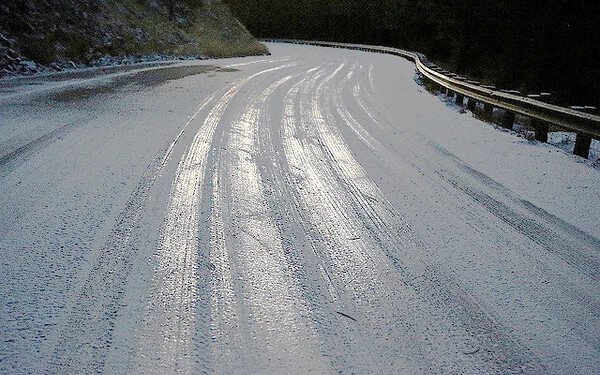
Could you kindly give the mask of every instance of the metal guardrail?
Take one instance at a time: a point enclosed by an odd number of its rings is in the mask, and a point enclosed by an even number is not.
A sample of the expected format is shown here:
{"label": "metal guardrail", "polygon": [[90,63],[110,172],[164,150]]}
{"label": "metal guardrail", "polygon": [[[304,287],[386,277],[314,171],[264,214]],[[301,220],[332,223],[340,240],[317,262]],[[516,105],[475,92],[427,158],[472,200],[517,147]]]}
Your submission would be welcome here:
{"label": "metal guardrail", "polygon": [[[547,140],[548,123],[553,124],[570,131],[578,133],[574,153],[580,156],[588,157],[590,143],[592,138],[600,140],[600,116],[575,110],[547,103],[531,98],[491,89],[477,83],[463,81],[449,76],[449,72],[440,72],[431,68],[432,64],[427,61],[423,54],[390,47],[330,42],[281,39],[265,39],[264,42],[288,43],[340,48],[390,54],[403,57],[415,63],[418,72],[434,83],[449,90],[462,100],[466,97],[472,100],[483,103],[491,111],[493,107],[501,108],[506,111],[509,124],[511,128],[515,113],[534,118],[536,129],[536,138],[543,141]],[[541,136],[537,135],[539,130]]]}

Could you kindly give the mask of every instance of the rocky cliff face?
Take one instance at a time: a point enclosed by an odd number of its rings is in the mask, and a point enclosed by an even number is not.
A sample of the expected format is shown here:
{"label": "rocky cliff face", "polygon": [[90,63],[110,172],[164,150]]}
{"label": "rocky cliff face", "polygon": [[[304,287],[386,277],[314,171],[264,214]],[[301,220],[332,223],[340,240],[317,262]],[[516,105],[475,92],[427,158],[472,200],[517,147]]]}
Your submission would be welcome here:
{"label": "rocky cliff face", "polygon": [[15,73],[60,70],[77,66],[102,65],[116,61],[123,62],[180,57],[224,57],[263,54],[268,53],[267,49],[250,35],[243,25],[232,16],[227,7],[218,0],[3,0],[0,6],[0,76]]}

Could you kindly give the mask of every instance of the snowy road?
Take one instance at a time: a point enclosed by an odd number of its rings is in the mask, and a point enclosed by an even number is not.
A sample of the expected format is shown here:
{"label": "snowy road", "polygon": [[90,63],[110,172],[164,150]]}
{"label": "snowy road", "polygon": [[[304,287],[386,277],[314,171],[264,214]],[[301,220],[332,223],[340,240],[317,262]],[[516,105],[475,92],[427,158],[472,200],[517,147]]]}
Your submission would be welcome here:
{"label": "snowy road", "polygon": [[38,77],[0,83],[0,373],[139,374],[198,373],[239,374],[293,373],[390,374],[597,374],[600,370],[600,172],[582,160],[549,145],[533,143],[482,122],[431,95],[414,82],[414,65],[398,57],[345,50],[270,44],[273,56],[185,63],[62,77]]}

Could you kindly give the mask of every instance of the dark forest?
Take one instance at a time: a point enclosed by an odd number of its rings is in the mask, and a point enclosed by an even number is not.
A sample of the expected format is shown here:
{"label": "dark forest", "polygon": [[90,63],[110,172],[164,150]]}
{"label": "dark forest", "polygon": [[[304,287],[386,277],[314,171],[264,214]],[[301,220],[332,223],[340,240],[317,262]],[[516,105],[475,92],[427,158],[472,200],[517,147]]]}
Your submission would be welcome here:
{"label": "dark forest", "polygon": [[516,89],[526,93],[552,92],[554,100],[566,105],[600,105],[600,1],[535,1],[513,0],[484,1],[466,0],[370,0],[228,0],[235,14],[255,36],[363,43],[389,46],[422,52],[438,64],[457,73],[506,89]]}

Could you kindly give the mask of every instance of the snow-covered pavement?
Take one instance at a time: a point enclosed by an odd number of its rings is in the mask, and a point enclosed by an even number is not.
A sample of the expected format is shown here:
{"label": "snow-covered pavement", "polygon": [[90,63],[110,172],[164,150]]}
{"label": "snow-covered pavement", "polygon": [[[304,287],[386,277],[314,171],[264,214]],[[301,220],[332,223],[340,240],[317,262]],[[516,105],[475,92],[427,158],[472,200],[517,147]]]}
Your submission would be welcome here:
{"label": "snow-covered pavement", "polygon": [[0,81],[0,373],[123,374],[213,373],[222,374],[340,373],[345,374],[597,374],[600,369],[600,172],[589,163],[550,145],[530,142],[456,110],[414,83],[414,65],[398,57],[339,49],[269,44],[273,56],[193,62]]}

